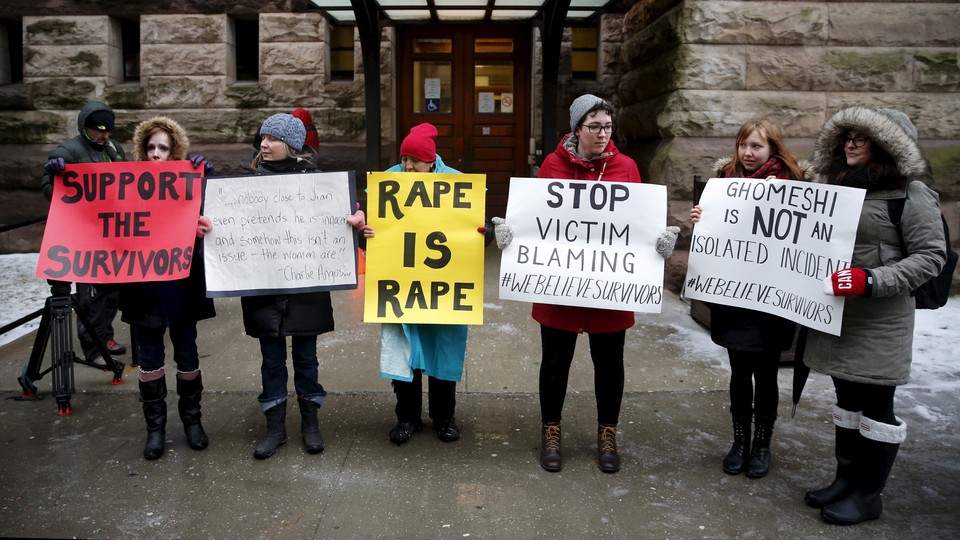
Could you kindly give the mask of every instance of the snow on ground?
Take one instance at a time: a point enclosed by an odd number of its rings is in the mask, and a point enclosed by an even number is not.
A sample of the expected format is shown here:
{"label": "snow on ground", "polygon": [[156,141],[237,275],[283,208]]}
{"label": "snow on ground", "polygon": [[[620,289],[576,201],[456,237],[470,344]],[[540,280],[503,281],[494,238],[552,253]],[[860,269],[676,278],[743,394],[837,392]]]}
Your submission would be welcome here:
{"label": "snow on ground", "polygon": [[[955,297],[943,308],[936,310],[917,310],[916,317],[913,366],[910,383],[902,390],[911,393],[920,391],[928,393],[956,393],[960,387],[960,374],[955,347],[960,343],[960,298]],[[50,291],[46,282],[34,276],[38,254],[0,254],[0,326],[4,325],[41,308]],[[716,351],[716,346],[710,340],[707,332],[683,332],[681,338],[688,343],[689,350]],[[39,317],[20,327],[0,336],[0,347],[36,329],[39,324]]]}

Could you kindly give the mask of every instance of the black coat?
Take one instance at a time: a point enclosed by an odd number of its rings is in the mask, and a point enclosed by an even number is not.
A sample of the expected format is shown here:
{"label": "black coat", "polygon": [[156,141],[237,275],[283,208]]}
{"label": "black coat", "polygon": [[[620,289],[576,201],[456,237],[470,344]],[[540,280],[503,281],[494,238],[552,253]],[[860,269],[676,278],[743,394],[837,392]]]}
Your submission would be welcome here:
{"label": "black coat", "polygon": [[[307,335],[318,335],[335,330],[331,300],[329,291],[305,293],[255,296],[245,296],[241,298],[245,332],[252,337]],[[258,166],[256,172],[263,175],[307,173],[318,171],[312,162],[289,159],[278,162],[265,162]]]}
{"label": "black coat", "polygon": [[710,326],[712,339],[716,344],[731,350],[755,352],[779,352],[787,350],[791,347],[796,330],[796,323],[774,315],[754,310],[717,304],[709,304],[711,309]]}

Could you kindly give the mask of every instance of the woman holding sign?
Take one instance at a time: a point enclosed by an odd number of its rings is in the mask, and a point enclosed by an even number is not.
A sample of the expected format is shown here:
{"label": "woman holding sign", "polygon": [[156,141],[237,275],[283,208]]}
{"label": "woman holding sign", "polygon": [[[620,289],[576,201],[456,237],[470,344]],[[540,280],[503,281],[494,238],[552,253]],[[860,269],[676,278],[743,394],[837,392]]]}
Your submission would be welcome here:
{"label": "woman holding sign", "polygon": [[[285,422],[287,401],[287,336],[291,337],[294,383],[301,415],[301,433],[306,451],[312,454],[323,452],[324,444],[318,425],[318,410],[327,394],[318,379],[317,336],[334,330],[334,324],[330,294],[325,292],[316,292],[274,295],[246,296],[241,298],[245,331],[248,335],[259,339],[262,356],[262,393],[257,397],[267,422],[266,436],[256,445],[254,455],[255,459],[266,459],[275,453],[278,447],[287,441]],[[308,152],[303,151],[306,133],[303,122],[289,114],[274,114],[263,123],[259,132],[261,136],[260,149],[251,164],[257,175],[303,174],[317,171]],[[358,228],[363,228],[363,213],[358,211],[351,223]]]}
{"label": "woman holding sign", "polygon": [[[589,335],[590,352],[593,363],[598,425],[597,440],[599,469],[612,474],[620,469],[620,458],[617,451],[617,427],[622,400],[624,383],[623,355],[626,330],[635,324],[633,312],[534,303],[531,316],[541,325],[542,361],[539,374],[539,390],[542,426],[540,466],[549,472],[556,472],[562,469],[561,442],[561,416],[567,388],[568,378],[579,333],[585,332]],[[612,140],[614,109],[611,103],[596,96],[587,94],[577,98],[570,106],[570,132],[561,141],[554,152],[547,156],[537,176],[544,178],[629,182],[640,182],[641,178],[636,162],[619,152]]]}
{"label": "woman holding sign", "polygon": [[[778,369],[781,353],[791,347],[797,324],[780,317],[755,310],[710,303],[711,339],[718,345],[727,348],[731,369],[729,389],[734,441],[723,462],[723,471],[734,476],[743,472],[750,478],[762,478],[768,473],[771,459],[770,445],[779,402]],[[743,124],[736,135],[734,156],[719,159],[713,167],[716,178],[741,178],[802,180],[804,176],[796,159],[785,147],[781,128],[767,119],[751,119]],[[698,204],[691,212],[691,221],[698,222],[703,209]],[[751,445],[751,419],[754,425],[753,440]]]}
{"label": "woman holding sign", "polygon": [[[200,216],[189,276],[178,281],[133,283],[122,287],[120,301],[122,320],[130,325],[139,354],[139,390],[148,436],[142,453],[147,460],[158,459],[164,452],[167,390],[164,367],[165,358],[164,335],[168,329],[174,352],[179,413],[189,446],[196,451],[208,447],[209,439],[201,424],[201,395],[203,388],[197,344],[197,321],[216,316],[212,299],[206,297],[201,239],[210,227],[210,219]],[[159,116],[144,121],[135,128],[133,137],[135,161],[186,160],[189,140],[183,128],[171,118]],[[205,177],[213,174],[213,167],[200,155],[191,159],[196,169],[203,165]]]}
{"label": "woman holding sign", "polygon": [[[854,106],[840,110],[823,125],[815,145],[814,168],[828,183],[866,190],[850,266],[824,279],[825,294],[846,296],[840,337],[811,330],[804,360],[809,367],[833,377],[837,400],[832,412],[835,429],[836,477],[829,486],[806,493],[805,500],[809,506],[820,509],[824,521],[846,526],[877,518],[882,512],[881,494],[906,434],[906,423],[894,414],[895,387],[909,381],[916,302],[910,292],[939,273],[946,260],[945,241],[937,194],[923,183],[930,177],[929,167],[917,143],[918,133],[910,119],[898,110]],[[895,201],[900,201],[902,212],[898,221],[891,215]]]}

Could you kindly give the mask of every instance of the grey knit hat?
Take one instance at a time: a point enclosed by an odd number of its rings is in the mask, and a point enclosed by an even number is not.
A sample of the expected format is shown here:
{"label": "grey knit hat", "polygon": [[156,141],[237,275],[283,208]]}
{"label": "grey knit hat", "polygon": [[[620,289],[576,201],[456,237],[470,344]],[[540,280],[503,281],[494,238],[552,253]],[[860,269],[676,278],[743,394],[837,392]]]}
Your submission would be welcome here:
{"label": "grey knit hat", "polygon": [[604,99],[591,94],[584,94],[573,101],[570,107],[570,124],[571,132],[575,132],[582,119],[590,110],[599,105],[607,103]]}
{"label": "grey knit hat", "polygon": [[305,141],[306,133],[304,125],[300,120],[290,114],[282,113],[271,115],[264,123],[259,131],[260,135],[270,135],[284,141],[291,148],[298,151],[302,150]]}

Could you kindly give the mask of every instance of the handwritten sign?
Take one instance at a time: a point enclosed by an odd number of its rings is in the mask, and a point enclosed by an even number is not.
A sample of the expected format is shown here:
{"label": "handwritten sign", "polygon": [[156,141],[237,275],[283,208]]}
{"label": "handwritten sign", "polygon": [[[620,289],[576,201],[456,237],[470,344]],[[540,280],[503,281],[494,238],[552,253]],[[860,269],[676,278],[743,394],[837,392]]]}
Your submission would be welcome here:
{"label": "handwritten sign", "polygon": [[839,335],[844,302],[843,298],[823,294],[821,279],[838,270],[849,267],[865,190],[796,181],[795,180],[710,179],[701,197],[702,217],[695,226],[690,249],[684,294],[689,298],[752,309],[773,314],[826,333]]}
{"label": "handwritten sign", "polygon": [[666,228],[666,186],[648,184],[524,178],[511,178],[506,219],[514,234],[513,240],[502,253],[500,272],[500,298],[530,302],[659,313],[663,295],[663,259],[655,250],[656,239]]}
{"label": "handwritten sign", "polygon": [[483,278],[484,236],[476,230],[484,224],[485,190],[485,175],[421,173],[368,173],[368,222],[374,229],[376,235],[368,240],[364,321],[449,324],[483,324]]}
{"label": "handwritten sign", "polygon": [[204,258],[208,297],[240,296],[357,288],[357,250],[356,235],[345,219],[355,209],[355,180],[352,172],[337,172],[206,179],[204,214],[213,221],[213,230],[204,237]]}
{"label": "handwritten sign", "polygon": [[201,174],[194,169],[189,161],[166,161],[162,162],[127,162],[66,165],[64,175],[54,178],[54,189],[36,272],[37,277],[70,282],[91,283],[117,283],[176,280],[188,276],[193,255],[196,227],[201,201]]}

